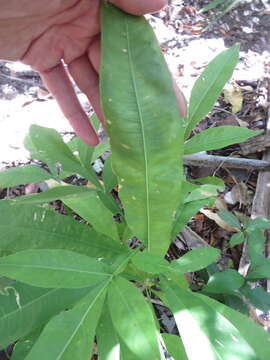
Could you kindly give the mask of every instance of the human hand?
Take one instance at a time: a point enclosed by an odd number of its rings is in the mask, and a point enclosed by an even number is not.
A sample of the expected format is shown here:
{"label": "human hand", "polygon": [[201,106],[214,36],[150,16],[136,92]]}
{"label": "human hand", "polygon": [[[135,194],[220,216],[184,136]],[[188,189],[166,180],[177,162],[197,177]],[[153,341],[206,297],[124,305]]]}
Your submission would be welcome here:
{"label": "human hand", "polygon": [[[86,94],[99,119],[104,123],[103,115],[100,107],[99,94],[99,79],[98,75],[100,54],[100,24],[99,20],[100,0],[53,0],[47,1],[45,6],[43,0],[8,0],[0,0],[0,58],[15,61],[19,60],[26,64],[31,66],[34,70],[39,72],[45,84],[55,98],[64,114],[77,134],[89,145],[94,145],[98,144],[98,138],[90,123],[88,118],[79,102],[69,77],[64,67],[65,63],[72,77],[82,92]],[[167,4],[167,0],[110,0],[110,2],[127,12],[137,15],[157,11]],[[180,106],[180,112],[184,114],[185,108],[181,94],[177,90]]]}

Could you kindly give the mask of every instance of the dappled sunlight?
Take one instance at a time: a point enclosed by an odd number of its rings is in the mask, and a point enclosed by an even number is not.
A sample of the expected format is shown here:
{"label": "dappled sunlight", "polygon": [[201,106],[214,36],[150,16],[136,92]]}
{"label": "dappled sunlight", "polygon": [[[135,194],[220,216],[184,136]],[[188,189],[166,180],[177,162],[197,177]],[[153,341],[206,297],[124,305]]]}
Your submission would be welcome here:
{"label": "dappled sunlight", "polygon": [[[209,360],[214,360],[218,359],[223,360],[234,360],[238,359],[253,360],[257,360],[257,356],[247,342],[241,337],[239,332],[224,316],[213,310],[207,305],[207,304],[199,303],[184,309],[173,313],[187,353],[190,359],[194,359],[201,358]],[[196,339],[196,346],[194,346],[194,339]]]}

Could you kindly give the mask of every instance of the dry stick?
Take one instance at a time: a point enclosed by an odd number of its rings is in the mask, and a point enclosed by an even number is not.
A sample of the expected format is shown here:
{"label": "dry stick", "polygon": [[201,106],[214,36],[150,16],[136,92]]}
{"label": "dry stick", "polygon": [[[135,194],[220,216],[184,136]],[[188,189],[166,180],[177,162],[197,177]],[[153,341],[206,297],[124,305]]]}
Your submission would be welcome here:
{"label": "dry stick", "polygon": [[231,168],[244,169],[248,169],[264,171],[270,170],[270,160],[263,159],[265,160],[260,160],[244,158],[239,158],[219,156],[209,155],[198,153],[196,154],[188,155],[184,155],[183,158],[184,164],[190,166],[211,167],[215,168],[216,167]]}
{"label": "dry stick", "polygon": [[[270,220],[270,170],[268,167],[268,170],[259,172],[257,183],[256,190],[252,206],[251,217],[254,218],[262,217]],[[248,255],[248,246],[246,241],[243,247],[242,256],[240,260],[239,271],[242,275],[246,275],[250,262]],[[270,255],[270,232],[269,230],[265,232],[266,238],[266,242],[265,247],[266,251],[266,255],[269,259]],[[263,157],[263,162],[270,162],[270,148],[265,150]],[[268,111],[267,127],[268,131],[270,128],[270,105]],[[268,102],[270,99],[270,79],[267,79],[268,87]],[[251,309],[253,316],[258,318],[256,315],[256,310],[253,306]],[[267,283],[267,291],[270,292],[270,281],[268,278]]]}
{"label": "dry stick", "polygon": [[[181,240],[183,240],[190,249],[195,249],[205,247],[209,247],[209,244],[204,240],[195,232],[190,228],[187,226],[184,227],[184,228],[179,235],[178,235]],[[178,248],[177,244],[176,242],[176,245]],[[177,238],[176,241],[178,240]]]}

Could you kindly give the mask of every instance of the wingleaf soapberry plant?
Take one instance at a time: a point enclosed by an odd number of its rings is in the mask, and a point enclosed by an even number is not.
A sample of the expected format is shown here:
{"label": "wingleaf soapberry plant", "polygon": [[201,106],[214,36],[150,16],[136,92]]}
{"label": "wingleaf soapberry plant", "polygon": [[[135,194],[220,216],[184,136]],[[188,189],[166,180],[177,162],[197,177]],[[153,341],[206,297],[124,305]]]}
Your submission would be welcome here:
{"label": "wingleaf soapberry plant", "polygon": [[[90,360],[95,338],[99,359],[144,360],[165,359],[165,349],[175,360],[222,359],[269,360],[269,336],[264,330],[243,315],[208,296],[191,291],[184,274],[205,269],[218,260],[220,252],[212,247],[193,250],[176,260],[169,262],[165,259],[166,252],[176,235],[202,206],[212,204],[218,191],[223,189],[223,182],[216,178],[196,179],[196,184],[184,180],[182,161],[183,154],[216,148],[218,136],[222,147],[255,136],[251,130],[230,127],[213,129],[204,137],[200,134],[188,140],[190,131],[211,109],[224,85],[230,77],[238,58],[238,46],[227,50],[212,61],[193,88],[187,118],[179,119],[179,112],[171,78],[152,30],[144,18],[128,15],[104,2],[102,12],[101,96],[112,153],[105,162],[101,180],[90,165],[110,146],[105,142],[94,149],[88,147],[77,138],[66,144],[55,130],[32,125],[25,143],[33,158],[47,164],[49,172],[32,165],[7,170],[0,173],[0,187],[5,187],[46,180],[50,189],[41,193],[0,201],[1,216],[0,221],[0,286],[0,348],[4,349],[10,344],[16,343],[11,360],[42,360]],[[161,333],[151,301],[154,297],[159,299],[173,314],[180,336]],[[89,183],[81,186],[70,185],[62,181],[73,174],[78,174]],[[67,215],[57,213],[47,204],[55,200],[62,200]],[[112,188],[118,188],[118,197],[113,196]],[[80,216],[81,221],[74,220],[74,213]]]}

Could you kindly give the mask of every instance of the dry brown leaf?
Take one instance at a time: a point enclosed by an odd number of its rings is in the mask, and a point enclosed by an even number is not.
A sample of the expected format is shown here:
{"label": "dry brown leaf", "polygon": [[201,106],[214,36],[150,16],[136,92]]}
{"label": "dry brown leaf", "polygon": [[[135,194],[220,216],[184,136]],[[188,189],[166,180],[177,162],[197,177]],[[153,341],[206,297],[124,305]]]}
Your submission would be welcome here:
{"label": "dry brown leaf", "polygon": [[218,197],[215,202],[215,208],[219,210],[228,210],[227,204],[225,200],[221,198]]}
{"label": "dry brown leaf", "polygon": [[237,202],[239,202],[240,206],[244,205],[246,206],[252,203],[252,199],[247,186],[245,183],[241,182],[233,186],[232,190],[231,191],[232,198]]}
{"label": "dry brown leaf", "polygon": [[219,226],[227,231],[232,232],[239,232],[240,230],[231,226],[223,220],[220,218],[218,214],[213,212],[212,210],[206,209],[205,210],[204,208],[199,211],[202,213],[210,219],[216,222]]}
{"label": "dry brown leaf", "polygon": [[241,89],[237,85],[227,84],[223,91],[224,95],[224,98],[226,102],[231,104],[232,106],[232,112],[235,113],[239,112],[242,108],[243,101],[243,97]]}
{"label": "dry brown leaf", "polygon": [[244,127],[247,128],[248,126],[248,122],[242,120],[237,117],[236,118],[236,119],[238,123],[240,126],[240,127]]}

